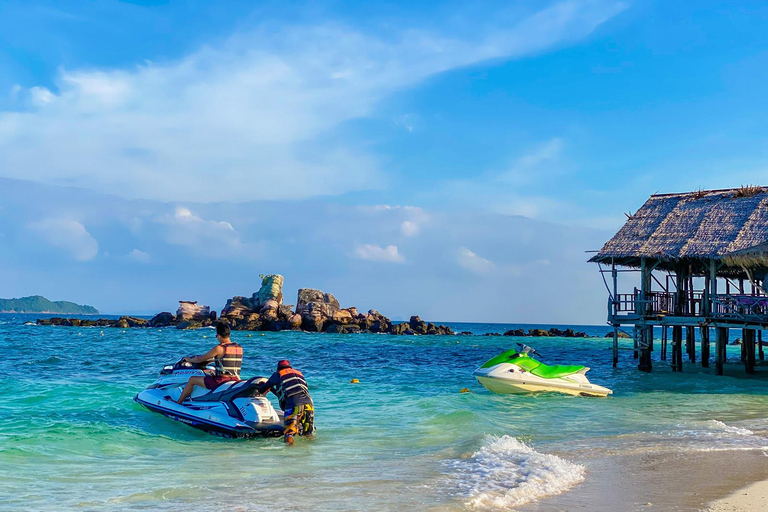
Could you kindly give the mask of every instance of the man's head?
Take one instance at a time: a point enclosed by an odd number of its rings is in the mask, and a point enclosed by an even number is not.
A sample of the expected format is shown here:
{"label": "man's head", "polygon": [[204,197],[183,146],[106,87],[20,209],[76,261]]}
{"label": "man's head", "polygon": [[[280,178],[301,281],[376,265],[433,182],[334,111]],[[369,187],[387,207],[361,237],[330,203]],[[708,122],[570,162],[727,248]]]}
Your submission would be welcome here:
{"label": "man's head", "polygon": [[278,371],[281,370],[291,368],[291,363],[287,360],[282,360],[278,362],[277,367]]}
{"label": "man's head", "polygon": [[231,330],[229,325],[223,321],[219,321],[216,325],[217,338],[220,340],[229,340],[231,334]]}

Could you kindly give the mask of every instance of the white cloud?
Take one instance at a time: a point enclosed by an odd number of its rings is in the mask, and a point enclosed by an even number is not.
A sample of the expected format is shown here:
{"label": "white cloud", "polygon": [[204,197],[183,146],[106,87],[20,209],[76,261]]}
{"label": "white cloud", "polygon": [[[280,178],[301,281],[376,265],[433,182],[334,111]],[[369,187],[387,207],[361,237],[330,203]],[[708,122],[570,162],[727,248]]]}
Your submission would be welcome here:
{"label": "white cloud", "polygon": [[355,251],[356,257],[366,260],[383,262],[402,263],[405,261],[404,257],[399,253],[397,245],[390,245],[383,248],[377,245],[371,244],[364,244],[357,247]]}
{"label": "white cloud", "polygon": [[465,247],[461,247],[458,251],[457,260],[460,266],[474,273],[483,274],[491,272],[495,268],[495,264],[489,260],[479,256],[469,249]]}
{"label": "white cloud", "polygon": [[562,152],[564,145],[562,138],[553,138],[536,147],[530,152],[517,159],[510,169],[500,175],[498,180],[511,184],[520,186],[534,183],[542,178],[550,178],[559,172],[558,167],[558,160]]}
{"label": "white cloud", "polygon": [[139,263],[146,264],[151,262],[151,256],[147,253],[143,251],[134,248],[131,252],[126,255],[126,259],[133,262]]}
{"label": "white cloud", "polygon": [[0,176],[76,186],[127,197],[179,201],[243,201],[259,199],[296,199],[375,188],[383,181],[375,158],[347,136],[333,136],[334,130],[345,122],[370,115],[386,96],[444,71],[494,58],[519,58],[582,38],[625,7],[621,3],[606,1],[579,2],[566,0],[514,20],[494,15],[495,24],[461,38],[418,30],[378,35],[335,24],[287,27],[270,25],[248,34],[238,34],[219,46],[203,48],[173,63],[149,63],[130,69],[61,71],[55,92],[37,86],[29,90],[31,106],[27,112],[0,112]]}
{"label": "white cloud", "polygon": [[29,225],[30,229],[49,245],[64,252],[77,261],[89,261],[97,257],[99,245],[82,224],[76,221],[58,218],[49,218]]}
{"label": "white cloud", "polygon": [[401,223],[401,233],[405,236],[409,237],[416,236],[419,232],[419,227],[417,223],[413,221],[406,220]]}
{"label": "white cloud", "polygon": [[[167,241],[172,244],[186,246],[199,246],[211,243],[222,244],[231,249],[240,245],[240,238],[237,232],[229,222],[221,221],[206,220],[195,214],[188,207],[178,206],[172,215],[165,215],[159,219],[160,223],[167,226]],[[219,249],[210,248],[218,252]]]}

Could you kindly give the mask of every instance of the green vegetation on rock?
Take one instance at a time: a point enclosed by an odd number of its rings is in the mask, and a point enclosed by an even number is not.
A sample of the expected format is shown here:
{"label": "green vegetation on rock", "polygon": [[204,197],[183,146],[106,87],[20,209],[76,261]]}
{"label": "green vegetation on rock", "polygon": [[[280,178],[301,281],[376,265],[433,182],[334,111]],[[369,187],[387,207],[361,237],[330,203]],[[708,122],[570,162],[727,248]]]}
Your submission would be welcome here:
{"label": "green vegetation on rock", "polygon": [[34,313],[57,314],[80,315],[92,315],[99,314],[98,310],[93,307],[80,305],[66,301],[51,301],[41,296],[32,296],[15,299],[0,299],[0,313]]}

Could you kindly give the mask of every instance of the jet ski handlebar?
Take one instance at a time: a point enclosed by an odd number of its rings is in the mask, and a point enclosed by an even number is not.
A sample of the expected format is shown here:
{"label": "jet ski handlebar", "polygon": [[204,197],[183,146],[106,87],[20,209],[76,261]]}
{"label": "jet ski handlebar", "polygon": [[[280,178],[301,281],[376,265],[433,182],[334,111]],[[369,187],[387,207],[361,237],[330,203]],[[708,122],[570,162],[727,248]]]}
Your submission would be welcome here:
{"label": "jet ski handlebar", "polygon": [[532,353],[536,355],[540,354],[533,348],[529,346],[522,343],[517,343],[517,345],[521,348],[520,352],[525,354]]}

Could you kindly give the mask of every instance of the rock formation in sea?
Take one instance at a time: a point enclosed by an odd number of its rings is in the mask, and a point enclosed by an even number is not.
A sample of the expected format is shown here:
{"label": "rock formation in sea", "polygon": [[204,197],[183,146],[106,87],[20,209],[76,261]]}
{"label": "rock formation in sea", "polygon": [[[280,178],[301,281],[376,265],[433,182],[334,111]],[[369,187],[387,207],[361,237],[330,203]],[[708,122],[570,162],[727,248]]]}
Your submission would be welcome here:
{"label": "rock formation in sea", "polygon": [[279,275],[263,276],[261,288],[250,297],[236,296],[229,300],[221,313],[220,319],[227,321],[235,330],[257,330],[266,331],[289,330],[302,330],[311,332],[350,333],[363,332],[401,334],[454,334],[449,327],[425,323],[417,316],[411,317],[409,322],[393,324],[391,320],[375,310],[370,310],[366,313],[361,313],[354,307],[342,308],[338,300],[330,293],[326,293],[320,290],[305,288],[299,289],[295,309],[291,306],[283,304],[283,277]]}
{"label": "rock formation in sea", "polygon": [[[220,319],[228,323],[233,330],[263,331],[302,330],[312,332],[325,332],[342,334],[363,332],[408,335],[437,335],[454,334],[450,327],[425,322],[417,316],[412,316],[408,322],[394,323],[376,310],[361,313],[354,307],[342,308],[339,302],[332,294],[309,288],[299,289],[295,308],[283,302],[283,275],[273,274],[263,276],[259,290],[249,297],[235,296],[228,300],[221,312]],[[108,319],[88,320],[64,318],[38,319],[37,324],[44,325],[122,327],[150,327],[154,328],[173,327],[184,329],[204,327],[214,325],[217,319],[215,311],[211,312],[209,307],[190,301],[181,301],[177,313],[161,312],[149,320],[123,316],[117,320]]]}

